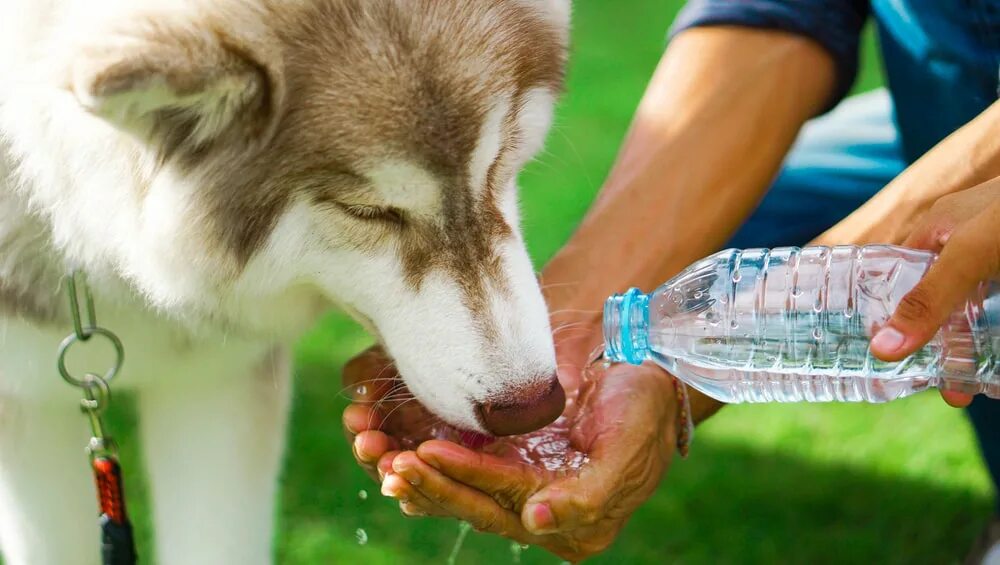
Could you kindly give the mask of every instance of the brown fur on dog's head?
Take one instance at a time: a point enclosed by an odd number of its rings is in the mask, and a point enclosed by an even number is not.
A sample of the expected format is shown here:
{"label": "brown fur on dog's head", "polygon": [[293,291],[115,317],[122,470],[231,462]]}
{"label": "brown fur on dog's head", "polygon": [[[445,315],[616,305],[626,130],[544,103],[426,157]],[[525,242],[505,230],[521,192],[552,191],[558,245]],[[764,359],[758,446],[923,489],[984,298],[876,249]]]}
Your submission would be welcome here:
{"label": "brown fur on dog's head", "polygon": [[[146,253],[151,264],[129,268],[138,287],[154,298],[163,281],[142,281],[144,269],[162,278],[180,270],[218,292],[219,309],[261,298],[235,295],[233,288],[252,289],[281,295],[284,287],[314,286],[371,325],[387,343],[417,396],[444,416],[471,429],[481,425],[468,406],[498,398],[511,399],[519,388],[553,378],[554,357],[545,309],[519,234],[513,184],[520,167],[538,150],[564,77],[568,0],[268,0],[261,3],[188,1],[183,9],[135,13],[117,18],[107,33],[85,43],[73,63],[72,88],[82,105],[140,142],[155,166],[138,174],[135,199],[164,203],[157,225],[170,245]],[[183,227],[173,227],[180,213],[189,214]],[[235,312],[212,313],[228,319],[239,318]],[[461,401],[439,399],[456,391]]]}

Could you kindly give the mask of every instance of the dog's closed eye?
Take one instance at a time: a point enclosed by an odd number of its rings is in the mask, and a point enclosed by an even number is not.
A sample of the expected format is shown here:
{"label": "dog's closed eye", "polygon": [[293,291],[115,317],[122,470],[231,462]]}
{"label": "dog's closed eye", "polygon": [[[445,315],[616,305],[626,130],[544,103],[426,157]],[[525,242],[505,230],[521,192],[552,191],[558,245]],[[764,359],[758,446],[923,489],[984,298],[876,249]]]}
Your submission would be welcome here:
{"label": "dog's closed eye", "polygon": [[405,216],[402,210],[391,207],[383,207],[370,205],[337,203],[337,207],[348,215],[361,220],[372,221],[378,221],[402,226],[405,222]]}

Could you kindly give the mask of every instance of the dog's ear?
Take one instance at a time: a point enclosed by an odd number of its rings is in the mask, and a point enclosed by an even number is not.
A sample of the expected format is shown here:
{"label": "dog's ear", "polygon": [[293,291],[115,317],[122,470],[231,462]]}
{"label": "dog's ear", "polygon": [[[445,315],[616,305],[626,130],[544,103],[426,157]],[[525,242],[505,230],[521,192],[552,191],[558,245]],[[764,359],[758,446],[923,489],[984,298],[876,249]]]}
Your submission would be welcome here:
{"label": "dog's ear", "polygon": [[226,143],[253,142],[266,136],[275,119],[280,97],[279,74],[218,28],[177,21],[169,16],[133,19],[122,29],[105,34],[81,48],[74,58],[71,87],[77,99],[87,110],[120,128],[143,138],[165,154],[196,152],[223,138]]}

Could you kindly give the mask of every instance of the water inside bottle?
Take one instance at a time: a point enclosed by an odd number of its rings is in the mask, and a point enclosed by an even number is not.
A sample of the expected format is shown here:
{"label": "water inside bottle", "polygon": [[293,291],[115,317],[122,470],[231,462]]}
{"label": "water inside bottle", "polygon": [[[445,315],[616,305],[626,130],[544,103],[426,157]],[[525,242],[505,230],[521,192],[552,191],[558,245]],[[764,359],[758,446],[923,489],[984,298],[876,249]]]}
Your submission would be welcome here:
{"label": "water inside bottle", "polygon": [[932,260],[929,253],[885,246],[846,247],[727,250],[697,262],[647,296],[635,290],[610,298],[606,305],[604,326],[609,357],[636,364],[651,358],[700,391],[725,402],[861,401],[885,402],[937,386],[968,393],[1000,394],[1000,384],[995,377],[997,362],[992,358],[999,349],[997,287],[986,285],[966,308],[958,310],[932,342],[899,364],[876,360],[869,349],[871,335],[889,320],[899,301],[919,280]]}
{"label": "water inside bottle", "polygon": [[[700,291],[689,293],[678,303],[673,297],[651,302],[648,342],[650,356],[704,393],[726,402],[868,401],[883,402],[906,396],[935,386],[942,347],[940,340],[935,340],[902,363],[889,363],[875,359],[868,350],[872,328],[863,326],[873,320],[885,320],[887,311],[859,317],[854,306],[839,312],[828,312],[824,301],[811,298],[805,310],[774,307],[775,302],[738,295],[724,302],[715,294]],[[671,317],[669,323],[660,321],[659,315]]]}

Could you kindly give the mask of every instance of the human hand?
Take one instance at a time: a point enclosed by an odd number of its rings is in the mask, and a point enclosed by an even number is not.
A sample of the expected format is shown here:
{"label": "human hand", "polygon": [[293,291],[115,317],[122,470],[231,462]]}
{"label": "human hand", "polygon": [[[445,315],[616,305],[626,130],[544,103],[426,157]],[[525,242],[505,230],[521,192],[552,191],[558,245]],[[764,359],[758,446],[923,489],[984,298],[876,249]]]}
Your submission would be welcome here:
{"label": "human hand", "polygon": [[[670,462],[675,446],[676,400],[670,378],[655,366],[618,366],[586,376],[581,370],[585,360],[561,368],[568,399],[566,412],[556,423],[534,433],[496,440],[482,447],[482,437],[458,434],[422,409],[416,401],[407,401],[386,362],[377,352],[365,352],[345,368],[345,383],[356,389],[365,380],[365,394],[344,413],[344,424],[354,441],[355,456],[368,473],[382,480],[382,492],[398,500],[404,515],[452,516],[468,522],[478,530],[500,534],[522,543],[538,545],[566,559],[579,560],[602,551],[611,544],[633,511],[653,493]],[[581,353],[591,339],[561,339],[560,359],[587,359]],[[453,441],[425,440],[444,437]]]}
{"label": "human hand", "polygon": [[671,459],[674,448],[675,402],[669,380],[657,367],[614,366],[599,379],[585,382],[568,414],[552,425],[533,434],[501,439],[477,451],[450,441],[429,440],[413,450],[393,453],[394,444],[376,446],[385,450],[376,467],[384,477],[382,493],[399,500],[402,511],[408,515],[450,516],[468,522],[477,530],[499,534],[521,543],[541,546],[565,559],[577,561],[607,549],[634,510],[654,492]]}
{"label": "human hand", "polygon": [[[886,361],[899,361],[923,347],[934,336],[955,310],[979,288],[981,281],[1000,275],[1000,177],[970,189],[948,195],[938,200],[906,240],[904,246],[938,252],[940,256],[923,278],[901,301],[890,320],[872,338],[871,346],[874,356]],[[966,406],[972,401],[972,396],[951,391],[942,391],[942,395],[949,404],[958,407]]]}

